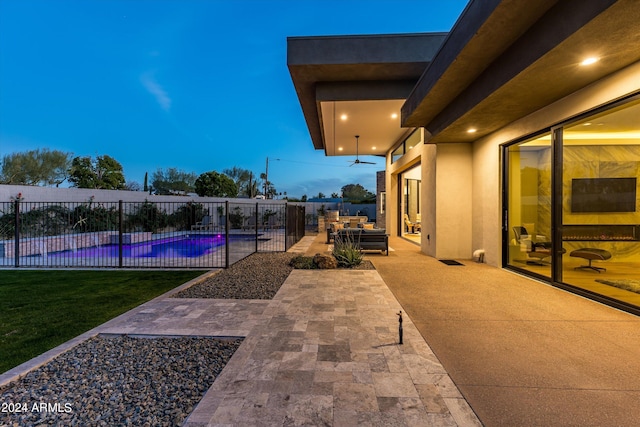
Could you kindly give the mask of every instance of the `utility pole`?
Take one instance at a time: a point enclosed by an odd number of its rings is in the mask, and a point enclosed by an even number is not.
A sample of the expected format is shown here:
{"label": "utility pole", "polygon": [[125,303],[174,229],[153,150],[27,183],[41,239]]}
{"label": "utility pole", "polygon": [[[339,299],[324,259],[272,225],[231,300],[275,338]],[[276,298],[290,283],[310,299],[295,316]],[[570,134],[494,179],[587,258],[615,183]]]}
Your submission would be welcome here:
{"label": "utility pole", "polygon": [[[270,158],[266,157],[266,167],[265,176],[264,191],[265,199],[269,199],[268,195],[267,190],[268,192],[268,184],[269,182],[268,177],[269,159]],[[271,159],[279,161],[280,160],[278,157],[277,159]]]}

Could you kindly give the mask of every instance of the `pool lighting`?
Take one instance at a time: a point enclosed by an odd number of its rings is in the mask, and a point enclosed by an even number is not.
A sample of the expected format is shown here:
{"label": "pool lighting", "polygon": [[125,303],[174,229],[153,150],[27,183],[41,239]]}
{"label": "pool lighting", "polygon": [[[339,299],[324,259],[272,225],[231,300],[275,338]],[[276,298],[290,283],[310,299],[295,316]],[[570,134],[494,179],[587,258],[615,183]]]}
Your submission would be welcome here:
{"label": "pool lighting", "polygon": [[467,131],[467,133],[473,133],[477,132],[477,129],[473,128],[469,128]]}

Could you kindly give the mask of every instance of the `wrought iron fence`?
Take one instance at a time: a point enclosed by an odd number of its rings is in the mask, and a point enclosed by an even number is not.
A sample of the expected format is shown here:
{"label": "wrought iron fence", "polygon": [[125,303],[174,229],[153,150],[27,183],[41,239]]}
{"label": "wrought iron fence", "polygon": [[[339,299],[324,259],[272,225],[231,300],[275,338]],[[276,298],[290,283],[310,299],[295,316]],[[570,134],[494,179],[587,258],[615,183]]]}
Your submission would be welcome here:
{"label": "wrought iron fence", "polygon": [[89,268],[102,267],[137,268],[224,268],[255,252],[272,252],[285,251],[304,235],[304,207],[281,203],[221,202],[115,202],[111,203],[29,202],[17,200],[0,204],[0,267],[57,267]]}

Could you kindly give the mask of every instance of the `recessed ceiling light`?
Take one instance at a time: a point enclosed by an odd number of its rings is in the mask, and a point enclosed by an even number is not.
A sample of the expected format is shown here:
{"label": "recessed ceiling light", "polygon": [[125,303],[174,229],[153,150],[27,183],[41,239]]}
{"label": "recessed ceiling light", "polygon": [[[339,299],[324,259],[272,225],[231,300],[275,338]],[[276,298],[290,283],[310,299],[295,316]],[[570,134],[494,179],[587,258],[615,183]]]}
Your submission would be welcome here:
{"label": "recessed ceiling light", "polygon": [[393,113],[392,115],[391,113],[391,118],[394,119],[395,119],[399,116],[398,115],[397,113]]}
{"label": "recessed ceiling light", "polygon": [[341,120],[343,121],[347,120],[347,116],[348,117],[346,114],[342,114],[340,117]]}
{"label": "recessed ceiling light", "polygon": [[478,130],[474,128],[469,128],[467,131],[467,133],[474,133]]}
{"label": "recessed ceiling light", "polygon": [[338,150],[339,151],[343,151],[343,147],[339,147]]}
{"label": "recessed ceiling light", "polygon": [[376,150],[376,146],[374,146],[373,145],[372,150]]}
{"label": "recessed ceiling light", "polygon": [[599,58],[595,57],[591,57],[584,59],[580,64],[580,65],[585,66],[593,64],[599,61]]}

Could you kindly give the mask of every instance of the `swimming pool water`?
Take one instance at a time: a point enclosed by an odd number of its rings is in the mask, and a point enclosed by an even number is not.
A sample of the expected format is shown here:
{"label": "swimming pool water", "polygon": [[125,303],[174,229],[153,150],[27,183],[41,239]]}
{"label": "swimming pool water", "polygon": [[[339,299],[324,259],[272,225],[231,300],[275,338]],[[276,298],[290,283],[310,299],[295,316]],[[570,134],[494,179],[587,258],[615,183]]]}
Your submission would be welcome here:
{"label": "swimming pool water", "polygon": [[[122,256],[125,258],[195,258],[213,252],[225,243],[225,237],[222,235],[187,235],[160,239],[141,243],[122,245]],[[114,244],[79,249],[74,251],[53,252],[46,254],[51,257],[96,258],[108,258],[119,257],[119,245]],[[256,236],[229,236],[230,241],[247,240],[254,240]]]}

